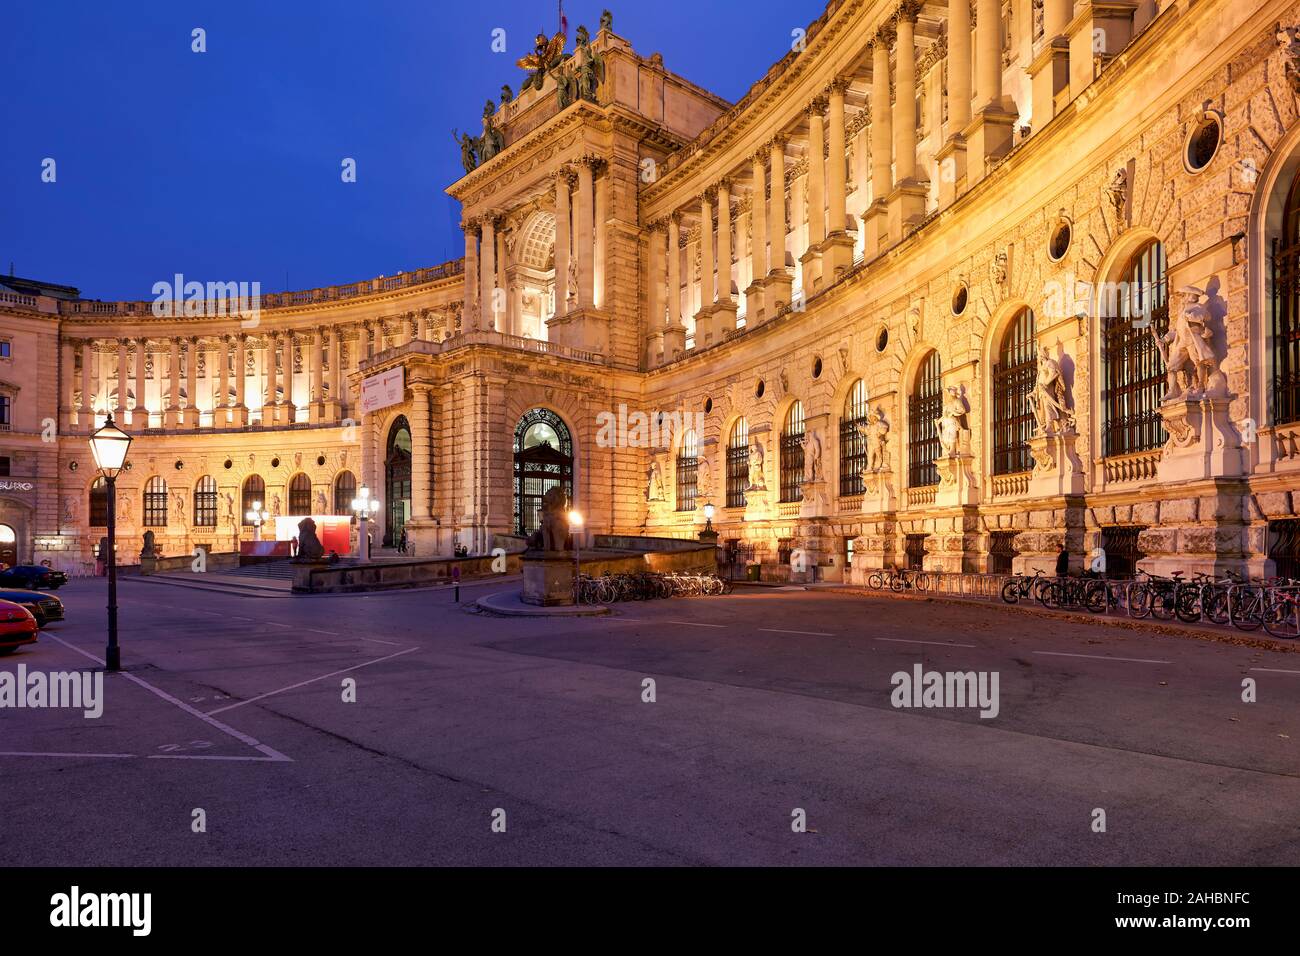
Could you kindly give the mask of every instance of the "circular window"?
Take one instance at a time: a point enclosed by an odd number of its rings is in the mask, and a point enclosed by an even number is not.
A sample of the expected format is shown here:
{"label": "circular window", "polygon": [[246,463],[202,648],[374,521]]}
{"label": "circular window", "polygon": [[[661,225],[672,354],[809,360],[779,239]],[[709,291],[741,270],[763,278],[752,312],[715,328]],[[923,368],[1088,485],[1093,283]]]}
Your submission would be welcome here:
{"label": "circular window", "polygon": [[823,367],[822,358],[816,357],[813,364],[812,375],[814,379],[819,378],[822,372]]}
{"label": "circular window", "polygon": [[706,398],[704,405],[704,410],[706,414],[711,413],[713,406],[711,398]]}
{"label": "circular window", "polygon": [[324,466],[326,461],[325,456],[320,454],[316,460],[317,466]]}
{"label": "circular window", "polygon": [[1185,153],[1186,165],[1189,171],[1198,172],[1206,168],[1216,155],[1222,140],[1222,122],[1217,113],[1206,111],[1188,137]]}
{"label": "circular window", "polygon": [[70,471],[75,471],[79,468],[79,463],[75,460],[70,461],[68,466]]}
{"label": "circular window", "polygon": [[951,305],[953,315],[961,315],[965,311],[968,301],[968,289],[964,283],[958,285],[954,292]]}
{"label": "circular window", "polygon": [[182,470],[184,466],[183,461],[178,459],[174,462],[174,466],[175,470]]}
{"label": "circular window", "polygon": [[232,459],[226,459],[223,464],[224,468],[228,470],[232,468],[233,464]]}
{"label": "circular window", "polygon": [[1071,224],[1067,221],[1061,221],[1057,226],[1049,242],[1048,254],[1052,261],[1060,261],[1066,254],[1070,246],[1072,235]]}
{"label": "circular window", "polygon": [[755,392],[756,397],[761,398],[765,391],[765,385],[764,381],[760,379],[757,384]]}
{"label": "circular window", "polygon": [[277,457],[274,457],[271,462],[271,466],[274,468],[279,466],[281,460]]}
{"label": "circular window", "polygon": [[883,352],[887,346],[889,338],[887,329],[881,328],[876,335],[875,346],[877,352]]}

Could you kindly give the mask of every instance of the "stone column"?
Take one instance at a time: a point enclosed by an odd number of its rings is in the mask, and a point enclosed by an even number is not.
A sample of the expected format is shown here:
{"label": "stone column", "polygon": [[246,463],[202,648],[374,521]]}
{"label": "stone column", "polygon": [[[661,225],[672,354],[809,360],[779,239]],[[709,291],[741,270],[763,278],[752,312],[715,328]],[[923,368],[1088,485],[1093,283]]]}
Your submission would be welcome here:
{"label": "stone column", "polygon": [[767,263],[766,188],[766,178],[764,150],[760,149],[753,156],[751,162],[752,186],[750,228],[750,265],[752,281],[745,291],[747,302],[747,324],[751,326],[758,324],[766,317],[763,292],[768,271]]}
{"label": "stone column", "polygon": [[75,345],[73,339],[63,338],[60,344],[60,359],[62,391],[60,398],[60,433],[72,432],[72,412],[76,408],[75,391]]}
{"label": "stone column", "polygon": [[432,490],[432,437],[430,409],[430,387],[422,384],[412,385],[412,396],[410,420],[413,444],[412,453],[412,486],[411,490],[412,522],[429,522],[431,518]]}
{"label": "stone column", "polygon": [[666,361],[670,361],[680,356],[685,351],[685,330],[681,320],[681,285],[680,266],[681,262],[680,241],[680,222],[678,214],[674,212],[668,216],[666,249],[667,255],[667,285],[668,323],[664,333],[664,356]]}
{"label": "stone column", "polygon": [[971,15],[970,0],[948,0],[948,47],[946,67],[948,90],[948,134],[944,143],[935,153],[939,172],[939,202],[941,207],[946,207],[955,199],[959,184],[965,181],[967,167],[965,131],[971,120]]}
{"label": "stone column", "polygon": [[890,101],[889,66],[889,48],[894,38],[893,24],[885,24],[872,42],[873,66],[871,89],[871,163],[872,203],[863,213],[865,232],[865,257],[868,261],[880,252],[888,240],[887,221],[887,198],[892,189],[891,156],[892,134],[892,109]]}
{"label": "stone column", "polygon": [[79,341],[82,362],[81,373],[81,401],[78,411],[78,428],[88,432],[93,429],[93,342],[88,339],[84,339]]}
{"label": "stone column", "polygon": [[199,340],[197,336],[191,336],[187,338],[186,381],[187,407],[185,413],[185,427],[196,430],[199,426],[199,412],[197,400],[197,366],[198,344]]}
{"label": "stone column", "polygon": [[662,363],[663,356],[663,337],[666,324],[664,298],[666,283],[666,251],[662,234],[665,230],[665,223],[660,219],[649,224],[647,236],[648,250],[647,286],[646,291],[647,313],[645,325],[646,331],[646,368],[652,368]]}
{"label": "stone column", "polygon": [[[374,422],[373,413],[363,411],[360,421],[361,453],[361,466],[360,485],[365,485],[370,488],[372,497],[377,497],[374,469],[375,465],[374,458],[375,445],[373,432]],[[381,506],[388,504],[381,498]]]}
{"label": "stone column", "polygon": [[128,393],[130,381],[128,354],[128,338],[119,338],[117,354],[117,405],[115,413],[115,421],[119,427],[125,429],[127,426],[125,413],[128,408]]}
{"label": "stone column", "polygon": [[605,284],[607,272],[607,222],[609,218],[610,198],[610,174],[606,172],[596,180],[595,189],[594,258],[593,281],[593,306],[602,309],[605,305]]}
{"label": "stone column", "polygon": [[481,281],[479,295],[479,301],[481,305],[481,330],[495,330],[497,326],[497,298],[494,293],[497,287],[496,266],[496,255],[495,214],[487,214],[481,220],[482,237],[481,248]]}
{"label": "stone column", "polygon": [[246,386],[247,338],[246,333],[240,332],[235,335],[236,348],[235,359],[235,405],[232,411],[231,424],[235,427],[244,427],[247,423]]}
{"label": "stone column", "polygon": [[278,346],[276,333],[268,333],[263,339],[263,377],[265,393],[262,416],[262,427],[269,427],[275,424],[276,417],[275,410],[276,395],[278,388],[278,364],[277,360]]}
{"label": "stone column", "polygon": [[578,307],[582,309],[591,308],[593,303],[594,244],[593,239],[593,163],[592,159],[585,159],[578,163],[578,186],[574,214],[575,241],[578,264]]}
{"label": "stone column", "polygon": [[136,398],[135,408],[132,415],[132,431],[141,431],[149,427],[149,413],[147,399],[147,376],[146,366],[148,355],[148,341],[146,337],[136,338],[136,363],[135,372],[136,384],[135,388]]}
{"label": "stone column", "polygon": [[727,333],[735,329],[737,307],[732,295],[732,240],[731,181],[725,177],[718,183],[717,192],[718,223],[717,228],[717,301],[714,307],[714,331],[718,341],[722,340]]}
{"label": "stone column", "polygon": [[769,214],[769,273],[765,286],[767,315],[773,318],[778,310],[789,303],[793,278],[786,266],[786,245],[788,228],[785,201],[785,149],[788,139],[783,135],[778,135],[769,143],[771,179]]}
{"label": "stone column", "polygon": [[325,420],[323,363],[322,359],[326,332],[323,326],[311,330],[311,341],[309,354],[310,360],[311,380],[309,400],[310,404],[309,421],[320,422]]}
{"label": "stone column", "polygon": [[1070,77],[1069,40],[1065,33],[1072,16],[1073,0],[1044,0],[1043,39],[1039,54],[1033,58],[1028,68],[1031,78],[1032,103],[1031,122],[1034,133],[1042,129],[1056,114],[1056,97],[1069,87]]}
{"label": "stone column", "polygon": [[[465,243],[465,259],[463,275],[464,285],[464,307],[467,314],[477,315],[479,273],[477,247],[478,249],[478,228],[475,220],[469,219],[462,223]],[[467,324],[464,330],[470,332],[472,324]]]}
{"label": "stone column", "polygon": [[[827,105],[826,99],[819,96],[813,100],[807,110],[809,126],[808,143],[808,169],[806,183],[808,214],[807,248],[800,257],[805,298],[821,285],[821,252],[826,233],[825,198],[824,192],[825,176],[825,113]],[[831,156],[832,163],[835,158],[833,152]]]}
{"label": "stone column", "polygon": [[182,415],[180,403],[180,339],[173,336],[170,340],[169,363],[169,401],[165,423],[167,427],[178,427],[182,425]]}
{"label": "stone column", "polygon": [[967,162],[967,181],[971,186],[986,176],[990,162],[1006,154],[1011,145],[1013,126],[1019,117],[1004,98],[1002,88],[1002,52],[1003,30],[1001,0],[978,0],[976,36],[976,71],[977,89],[976,102],[981,105],[965,133],[968,145]]}
{"label": "stone column", "polygon": [[576,297],[576,290],[571,290],[569,286],[570,244],[570,206],[572,174],[567,167],[560,170],[555,177],[556,203],[555,283],[555,317],[564,316],[569,310],[571,291]]}
{"label": "stone column", "polygon": [[220,368],[218,384],[218,391],[214,405],[214,427],[224,427],[228,426],[229,388],[229,371],[231,352],[230,335],[221,335],[220,340],[219,358]]}
{"label": "stone column", "polygon": [[323,420],[331,422],[338,420],[343,402],[343,383],[341,337],[342,329],[337,326],[329,330],[329,367],[330,371],[328,396],[323,405]]}
{"label": "stone column", "polygon": [[852,266],[854,239],[847,230],[846,187],[846,174],[847,158],[844,99],[849,82],[837,77],[827,88],[828,162],[826,173],[826,202],[827,206],[826,237],[822,244],[821,276],[825,284],[832,282],[844,271]]}
{"label": "stone column", "polygon": [[904,0],[897,13],[896,81],[896,97],[898,116],[893,118],[895,165],[895,184],[889,198],[888,227],[891,244],[899,241],[924,218],[928,185],[918,180],[916,158],[916,132],[915,111],[916,89],[915,26],[921,7],[920,0]]}

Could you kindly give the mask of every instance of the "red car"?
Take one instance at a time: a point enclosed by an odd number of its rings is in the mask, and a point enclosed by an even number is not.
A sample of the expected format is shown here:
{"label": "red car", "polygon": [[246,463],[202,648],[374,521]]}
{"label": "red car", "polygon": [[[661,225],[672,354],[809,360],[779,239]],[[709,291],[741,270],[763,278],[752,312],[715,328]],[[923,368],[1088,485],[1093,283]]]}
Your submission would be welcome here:
{"label": "red car", "polygon": [[0,656],[9,655],[21,645],[36,642],[38,629],[36,619],[24,606],[8,601],[0,600]]}

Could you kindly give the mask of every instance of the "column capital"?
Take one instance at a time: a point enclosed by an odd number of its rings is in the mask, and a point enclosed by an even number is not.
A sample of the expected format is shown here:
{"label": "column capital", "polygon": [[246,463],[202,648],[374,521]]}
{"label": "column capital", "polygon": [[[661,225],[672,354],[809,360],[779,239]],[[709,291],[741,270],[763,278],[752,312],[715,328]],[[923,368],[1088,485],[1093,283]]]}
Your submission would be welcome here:
{"label": "column capital", "polygon": [[789,136],[784,133],[778,133],[772,137],[768,145],[772,151],[783,151],[789,140]]}
{"label": "column capital", "polygon": [[896,27],[892,18],[880,26],[875,37],[870,40],[867,45],[872,48],[873,52],[882,48],[887,51],[892,48],[896,39]]}
{"label": "column capital", "polygon": [[576,183],[577,174],[572,164],[565,164],[558,168],[553,176],[557,187],[562,183],[571,187]]}
{"label": "column capital", "polygon": [[908,22],[915,24],[917,21],[922,8],[921,0],[902,0],[896,12],[895,17],[896,22]]}
{"label": "column capital", "polygon": [[842,76],[836,76],[828,83],[824,89],[824,94],[828,97],[839,95],[840,96],[847,92],[850,85],[850,80]]}
{"label": "column capital", "polygon": [[751,157],[751,161],[754,166],[763,166],[768,158],[769,149],[769,145],[763,145],[758,148]]}
{"label": "column capital", "polygon": [[126,348],[130,345],[132,340],[127,337],[121,337],[116,339],[119,348]]}
{"label": "column capital", "polygon": [[716,185],[716,191],[720,192],[725,191],[730,192],[734,184],[733,179],[729,176],[724,176],[719,179]]}
{"label": "column capital", "polygon": [[821,117],[825,115],[829,105],[828,97],[824,93],[816,95],[804,110],[810,117],[814,116]]}
{"label": "column capital", "polygon": [[711,204],[716,200],[717,190],[716,184],[711,186],[706,187],[699,196],[700,202]]}

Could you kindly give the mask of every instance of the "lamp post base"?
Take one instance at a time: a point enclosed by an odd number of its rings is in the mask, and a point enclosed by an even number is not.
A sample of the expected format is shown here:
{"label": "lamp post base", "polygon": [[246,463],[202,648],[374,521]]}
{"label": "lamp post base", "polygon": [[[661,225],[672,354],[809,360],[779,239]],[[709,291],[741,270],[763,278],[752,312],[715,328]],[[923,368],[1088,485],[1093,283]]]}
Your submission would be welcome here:
{"label": "lamp post base", "polygon": [[120,671],[121,667],[120,654],[120,648],[115,646],[110,646],[106,648],[105,663],[105,668],[107,671],[114,672]]}

